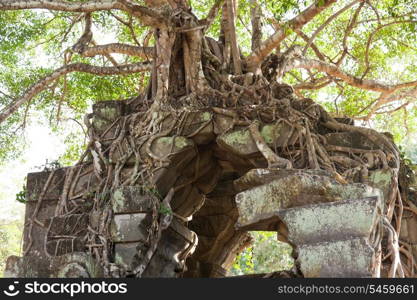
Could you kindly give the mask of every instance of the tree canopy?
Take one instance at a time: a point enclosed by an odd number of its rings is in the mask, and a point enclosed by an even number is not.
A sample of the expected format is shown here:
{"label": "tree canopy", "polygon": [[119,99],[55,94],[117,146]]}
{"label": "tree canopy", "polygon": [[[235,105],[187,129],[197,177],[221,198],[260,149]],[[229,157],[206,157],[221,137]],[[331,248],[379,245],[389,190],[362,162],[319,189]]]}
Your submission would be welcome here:
{"label": "tree canopy", "polygon": [[[291,85],[299,97],[312,99],[322,104],[337,116],[348,116],[394,133],[397,139],[417,128],[415,103],[417,92],[417,51],[416,44],[417,2],[413,0],[285,0],[281,1],[259,0],[198,0],[166,0],[150,1],[116,0],[65,1],[61,0],[0,0],[0,159],[4,160],[18,153],[22,131],[29,121],[41,119],[58,131],[72,123],[84,127],[83,116],[94,102],[106,100],[136,98],[145,94],[164,99],[164,89],[149,91],[149,81],[159,81],[158,87],[164,86],[164,77],[169,77],[165,65],[171,52],[163,47],[172,43],[169,32],[186,33],[190,42],[182,45],[185,57],[190,61],[189,76],[185,85],[191,92],[195,87],[194,76],[198,77],[199,69],[191,62],[199,60],[206,47],[216,48],[208,38],[202,45],[192,42],[196,34],[205,35],[213,40],[225,40],[226,50],[219,49],[230,63],[229,70],[235,75],[259,72],[264,62],[271,58],[271,54],[286,54],[290,57],[280,68],[281,74],[273,74]],[[207,55],[219,69],[226,68],[213,56]],[[69,157],[80,149],[73,144],[69,148]]]}

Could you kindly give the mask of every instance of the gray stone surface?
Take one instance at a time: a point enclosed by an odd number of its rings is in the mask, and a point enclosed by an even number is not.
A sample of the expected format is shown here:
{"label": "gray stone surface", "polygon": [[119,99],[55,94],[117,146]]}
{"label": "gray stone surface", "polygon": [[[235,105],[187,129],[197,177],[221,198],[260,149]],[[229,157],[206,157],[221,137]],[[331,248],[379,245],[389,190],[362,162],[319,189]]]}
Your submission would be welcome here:
{"label": "gray stone surface", "polygon": [[381,191],[363,184],[341,184],[330,177],[326,176],[321,176],[306,173],[291,175],[273,180],[266,184],[261,185],[237,194],[235,198],[239,213],[239,217],[237,226],[241,228],[256,230],[269,230],[265,227],[267,223],[261,221],[273,218],[279,217],[278,212],[284,209],[319,203],[333,202],[375,196],[380,196]]}
{"label": "gray stone surface", "polygon": [[369,198],[354,200],[304,206],[299,208],[292,208],[278,212],[280,218],[286,225],[288,229],[288,239],[293,243],[297,245],[314,243],[327,240],[334,240],[358,237],[368,238],[375,229],[383,208],[382,198],[377,197],[369,197]]}
{"label": "gray stone surface", "polygon": [[115,190],[111,197],[113,212],[116,214],[128,213],[139,212],[149,212],[152,208],[152,197],[155,197],[155,195],[150,195],[150,192],[145,192],[142,187],[138,186],[121,186]]}
{"label": "gray stone surface", "polygon": [[331,145],[355,148],[369,150],[376,150],[381,148],[366,137],[358,133],[354,132],[338,132],[336,133],[330,133],[325,135],[327,142]]}
{"label": "gray stone surface", "polygon": [[103,277],[103,271],[101,267],[90,254],[82,252],[74,252],[74,253],[53,257],[49,260],[41,259],[36,256],[26,256],[22,257],[12,256],[7,259],[4,277],[11,278],[80,278],[92,278]]}
{"label": "gray stone surface", "polygon": [[[243,128],[224,133],[217,138],[217,142],[222,148],[235,154],[241,156],[249,156],[259,152],[257,147],[254,141],[248,128]],[[288,125],[284,123],[276,123],[262,126],[260,130],[260,134],[268,145],[278,147],[284,146],[284,142],[286,142],[290,135],[291,131]]]}
{"label": "gray stone surface", "polygon": [[298,249],[298,262],[304,277],[373,277],[374,271],[371,267],[374,261],[374,251],[368,242],[366,238],[357,238],[353,239],[331,241],[314,244],[307,244],[301,245]]}
{"label": "gray stone surface", "polygon": [[135,213],[133,214],[121,214],[115,215],[111,225],[111,234],[113,242],[130,242],[145,241],[148,234],[147,229],[149,222],[149,218],[146,217],[149,216],[145,213]]}
{"label": "gray stone surface", "polygon": [[128,243],[115,243],[114,247],[115,255],[115,263],[119,264],[123,266],[127,269],[131,269],[132,264],[134,261],[134,257],[138,251],[137,248],[140,243],[141,245],[141,242],[130,242]]}

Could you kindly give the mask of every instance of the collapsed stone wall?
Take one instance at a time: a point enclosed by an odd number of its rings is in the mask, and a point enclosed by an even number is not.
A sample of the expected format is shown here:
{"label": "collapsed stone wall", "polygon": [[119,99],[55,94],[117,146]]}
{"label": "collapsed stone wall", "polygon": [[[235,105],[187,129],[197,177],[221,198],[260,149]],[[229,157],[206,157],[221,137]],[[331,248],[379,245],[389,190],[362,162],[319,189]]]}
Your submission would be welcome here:
{"label": "collapsed stone wall", "polygon": [[[277,231],[278,239],[292,244],[297,265],[294,270],[276,276],[336,277],[353,276],[373,277],[399,275],[413,276],[417,254],[417,213],[412,180],[407,179],[403,189],[398,189],[398,170],[380,142],[358,132],[325,127],[315,118],[320,136],[317,152],[326,151],[331,154],[331,162],[323,155],[316,157],[316,168],[311,168],[311,149],[301,150],[302,136],[312,137],[305,125],[292,126],[284,119],[270,119],[257,123],[257,131],[247,122],[239,120],[236,110],[213,107],[205,108],[185,107],[171,111],[155,111],[149,114],[145,102],[138,107],[136,101],[106,101],[94,105],[92,114],[87,115],[86,120],[91,140],[87,151],[75,166],[28,175],[23,254],[22,258],[12,257],[7,261],[6,276],[39,277],[223,277],[231,266],[236,255],[251,243],[247,230],[262,230]],[[294,100],[293,107],[300,107],[310,116],[321,112],[308,101]],[[281,154],[284,148],[287,156],[271,164],[270,151]],[[392,245],[399,247],[389,260],[381,255]],[[350,119],[338,119],[340,126],[352,126]],[[397,193],[403,193],[400,211],[396,206]],[[397,228],[386,222],[386,215],[396,220]],[[144,134],[150,128],[157,128],[156,134]],[[364,160],[365,168],[356,162]],[[144,119],[148,123],[146,128],[142,126]],[[321,164],[335,167],[321,168]],[[398,265],[397,259],[406,263]]]}

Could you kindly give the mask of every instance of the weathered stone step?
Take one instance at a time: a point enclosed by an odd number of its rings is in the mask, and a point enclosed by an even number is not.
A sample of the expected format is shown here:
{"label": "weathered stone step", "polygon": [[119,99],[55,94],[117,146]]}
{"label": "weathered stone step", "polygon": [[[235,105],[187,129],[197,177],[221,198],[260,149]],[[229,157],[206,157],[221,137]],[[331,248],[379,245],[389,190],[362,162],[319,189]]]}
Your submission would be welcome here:
{"label": "weathered stone step", "polygon": [[369,244],[366,238],[355,238],[351,239],[324,242],[313,244],[304,244],[298,247],[298,256],[297,260],[300,266],[301,271],[305,277],[374,277],[376,271],[371,267],[375,265],[375,252]]}
{"label": "weathered stone step", "polygon": [[342,184],[338,182],[330,176],[321,176],[313,174],[296,172],[283,177],[279,176],[265,184],[257,186],[237,194],[235,198],[236,203],[239,213],[239,218],[237,223],[237,227],[242,229],[261,230],[270,230],[271,221],[275,222],[279,221],[279,211],[294,207],[301,207],[307,205],[357,199],[375,196],[381,197],[381,190],[366,185],[357,183],[351,184]]}
{"label": "weathered stone step", "polygon": [[377,224],[381,213],[384,208],[380,197],[370,197],[368,198],[318,204],[288,209],[279,211],[278,215],[281,221],[285,223],[288,229],[288,239],[293,243],[297,245],[314,243],[327,240],[337,240],[349,238],[360,237],[366,238],[370,236]]}

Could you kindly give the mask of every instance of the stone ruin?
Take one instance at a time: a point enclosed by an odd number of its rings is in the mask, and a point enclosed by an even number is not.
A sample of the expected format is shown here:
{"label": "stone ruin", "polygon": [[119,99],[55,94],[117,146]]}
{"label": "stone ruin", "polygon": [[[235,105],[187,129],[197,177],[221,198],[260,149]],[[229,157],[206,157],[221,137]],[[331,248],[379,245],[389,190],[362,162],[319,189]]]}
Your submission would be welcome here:
{"label": "stone ruin", "polygon": [[[365,175],[359,171],[348,181],[323,168],[280,168],[269,165],[247,125],[233,126],[234,116],[223,109],[208,108],[204,109],[183,108],[178,126],[181,134],[164,134],[172,129],[173,112],[156,112],[160,134],[142,139],[143,135],[133,133],[142,129],[132,126],[125,126],[127,118],[136,125],[134,120],[144,117],[130,101],[104,101],[94,105],[92,114],[88,115],[90,135],[99,137],[91,140],[88,151],[75,166],[27,174],[27,198],[22,257],[10,256],[7,261],[4,277],[224,277],[237,256],[251,241],[248,231],[276,231],[278,239],[292,245],[295,265],[292,270],[275,272],[268,277],[388,277],[397,258],[404,266],[395,265],[394,276],[414,276],[417,254],[417,198],[414,189],[417,185],[409,167],[402,165],[398,170],[386,164],[368,164],[369,172]],[[360,133],[328,129],[318,128],[335,162],[345,160],[357,167],[344,148],[356,149],[354,155],[381,152],[382,145]],[[270,149],[284,148],[296,142],[298,132],[284,122],[272,121],[259,124],[261,136]],[[405,206],[400,215],[388,209],[393,193],[407,194]],[[386,214],[400,221],[398,237],[387,224]],[[389,244],[399,246],[393,258],[387,258],[386,252]],[[350,119],[336,119],[341,124],[353,125]],[[264,277],[266,274],[254,274],[250,277]],[[402,178],[407,178],[407,183],[401,183]],[[115,174],[110,181],[108,173]]]}

